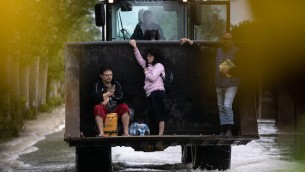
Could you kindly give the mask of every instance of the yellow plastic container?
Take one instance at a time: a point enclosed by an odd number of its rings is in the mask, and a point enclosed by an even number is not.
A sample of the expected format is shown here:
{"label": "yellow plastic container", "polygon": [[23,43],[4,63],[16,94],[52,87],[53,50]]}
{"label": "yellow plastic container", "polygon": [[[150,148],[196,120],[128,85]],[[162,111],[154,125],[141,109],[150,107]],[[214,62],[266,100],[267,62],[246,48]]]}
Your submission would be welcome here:
{"label": "yellow plastic container", "polygon": [[118,134],[118,118],[117,113],[109,113],[108,115],[107,113],[106,119],[104,125],[104,135],[109,136],[117,136]]}

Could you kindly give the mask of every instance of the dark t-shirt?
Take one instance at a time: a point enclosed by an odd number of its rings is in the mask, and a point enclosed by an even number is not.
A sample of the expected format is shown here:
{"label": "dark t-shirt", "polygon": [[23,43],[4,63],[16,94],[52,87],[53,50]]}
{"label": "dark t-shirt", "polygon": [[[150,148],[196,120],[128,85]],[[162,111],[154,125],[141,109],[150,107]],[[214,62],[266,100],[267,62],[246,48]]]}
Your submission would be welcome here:
{"label": "dark t-shirt", "polygon": [[134,30],[134,32],[130,38],[131,39],[140,40],[144,40],[144,34],[145,30],[158,30],[160,35],[160,40],[165,40],[165,38],[163,34],[163,30],[161,29],[160,25],[159,25],[155,23],[153,21],[149,27],[145,27],[144,24],[140,23],[137,24]]}

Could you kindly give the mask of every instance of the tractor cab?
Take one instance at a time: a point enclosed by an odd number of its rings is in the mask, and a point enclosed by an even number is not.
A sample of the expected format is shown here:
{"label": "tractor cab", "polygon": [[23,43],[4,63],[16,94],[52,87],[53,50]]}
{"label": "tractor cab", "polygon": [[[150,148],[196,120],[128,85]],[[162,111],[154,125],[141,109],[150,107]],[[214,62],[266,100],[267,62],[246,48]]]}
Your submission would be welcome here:
{"label": "tractor cab", "polygon": [[160,26],[165,40],[169,41],[174,40],[178,40],[185,37],[195,40],[217,41],[224,32],[230,29],[230,1],[209,1],[175,0],[127,0],[115,1],[109,0],[107,1],[102,1],[95,6],[96,25],[101,27],[103,34],[103,40],[110,41],[125,41],[131,38],[137,25],[144,25],[143,16],[144,11],[148,10],[152,12],[152,21]]}

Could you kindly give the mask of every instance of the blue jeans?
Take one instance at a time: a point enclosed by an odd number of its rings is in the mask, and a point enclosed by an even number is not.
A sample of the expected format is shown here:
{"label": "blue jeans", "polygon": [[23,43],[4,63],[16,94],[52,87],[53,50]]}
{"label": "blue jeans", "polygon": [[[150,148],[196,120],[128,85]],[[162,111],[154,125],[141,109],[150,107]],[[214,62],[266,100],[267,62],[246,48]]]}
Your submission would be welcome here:
{"label": "blue jeans", "polygon": [[217,96],[219,113],[220,121],[220,125],[223,125],[230,124],[234,125],[234,116],[232,106],[238,87],[236,86],[232,86],[230,87],[222,88],[216,87]]}

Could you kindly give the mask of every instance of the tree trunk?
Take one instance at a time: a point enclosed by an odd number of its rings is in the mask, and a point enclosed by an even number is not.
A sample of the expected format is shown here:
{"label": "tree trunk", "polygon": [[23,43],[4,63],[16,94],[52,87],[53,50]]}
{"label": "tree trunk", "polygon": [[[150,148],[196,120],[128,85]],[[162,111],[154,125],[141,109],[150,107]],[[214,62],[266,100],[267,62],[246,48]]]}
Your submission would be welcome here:
{"label": "tree trunk", "polygon": [[7,59],[6,53],[3,59],[1,59],[0,68],[0,79],[1,77],[0,86],[0,134],[0,138],[5,137],[6,137],[9,135],[8,131],[12,131],[10,129],[10,122],[12,121],[10,105],[9,82],[10,84],[10,74],[9,70],[10,68],[9,64],[10,59],[8,57]]}
{"label": "tree trunk", "polygon": [[37,112],[38,94],[38,87],[39,69],[39,57],[33,57],[35,58],[30,66],[30,78],[29,76],[30,84],[30,95],[29,93],[30,110],[31,108],[34,112],[35,113]]}
{"label": "tree trunk", "polygon": [[28,111],[29,109],[29,65],[27,64],[23,66],[21,64],[20,71],[20,95],[24,102],[23,103],[23,110]]}
{"label": "tree trunk", "polygon": [[50,80],[48,98],[49,100],[53,99],[56,95],[56,84],[55,80]]}
{"label": "tree trunk", "polygon": [[19,121],[22,119],[20,115],[20,96],[19,77],[19,59],[18,55],[14,54],[13,53],[14,57],[11,57],[9,72],[10,72],[10,84],[9,82],[10,87],[9,91],[10,95],[10,100],[11,112],[12,112],[11,116],[12,116],[14,121],[18,120]]}
{"label": "tree trunk", "polygon": [[48,58],[46,57],[44,58],[40,58],[39,67],[39,76],[38,97],[38,106],[45,104],[46,104],[46,100],[47,86],[48,67]]}
{"label": "tree trunk", "polygon": [[61,95],[61,94],[60,90],[62,89],[61,82],[56,80],[51,80],[50,83],[48,97],[49,100],[55,98],[60,97]]}
{"label": "tree trunk", "polygon": [[262,112],[263,102],[262,97],[263,99],[262,88],[263,90],[262,85],[262,77],[259,81],[258,92],[258,119],[262,119]]}
{"label": "tree trunk", "polygon": [[[0,100],[0,105],[1,115],[0,113],[1,118],[0,122],[6,124],[10,122],[11,121],[10,104],[9,83],[10,85],[10,71],[9,73],[10,65],[10,59],[5,56],[7,58],[3,58],[2,61],[0,69],[1,72],[0,77],[1,75]],[[6,54],[5,54],[3,55],[8,55]]]}

